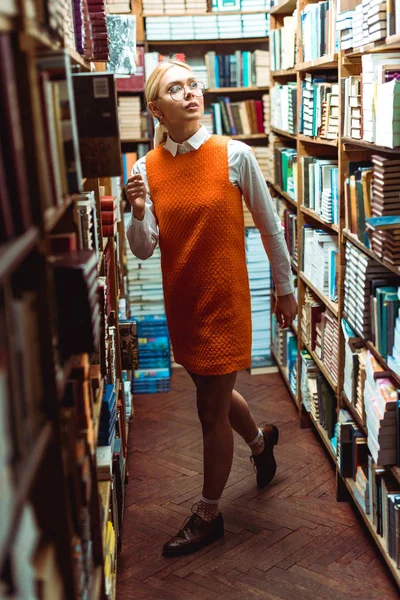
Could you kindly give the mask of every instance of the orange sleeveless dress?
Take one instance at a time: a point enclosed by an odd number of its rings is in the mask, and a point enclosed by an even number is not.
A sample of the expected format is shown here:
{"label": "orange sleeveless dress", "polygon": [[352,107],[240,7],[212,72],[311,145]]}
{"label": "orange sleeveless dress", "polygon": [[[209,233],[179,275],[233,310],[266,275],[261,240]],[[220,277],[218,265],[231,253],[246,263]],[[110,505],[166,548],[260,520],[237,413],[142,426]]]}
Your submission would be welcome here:
{"label": "orange sleeveless dress", "polygon": [[228,139],[213,135],[198,150],[173,156],[161,146],[146,155],[146,167],[149,186],[159,227],[159,240],[166,314],[175,360],[190,372],[199,375],[220,375],[250,367],[251,361],[251,303],[245,253],[244,224],[241,192],[229,181]]}

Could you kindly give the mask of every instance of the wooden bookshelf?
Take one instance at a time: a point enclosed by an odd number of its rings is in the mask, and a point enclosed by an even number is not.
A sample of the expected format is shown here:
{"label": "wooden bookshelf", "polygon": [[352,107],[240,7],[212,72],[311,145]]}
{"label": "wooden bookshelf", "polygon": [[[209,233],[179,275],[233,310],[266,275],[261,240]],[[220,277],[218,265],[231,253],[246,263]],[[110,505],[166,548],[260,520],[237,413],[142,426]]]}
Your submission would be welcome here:
{"label": "wooden bookshelf", "polygon": [[296,395],[293,391],[290,385],[288,375],[288,371],[287,367],[284,367],[280,361],[277,355],[273,346],[272,344],[271,346],[271,353],[276,363],[280,373],[292,398],[297,408],[299,408]]}
{"label": "wooden bookshelf", "polygon": [[372,258],[385,267],[390,271],[400,276],[400,266],[398,267],[393,265],[387,261],[377,256],[371,249],[366,247],[353,233],[346,229],[343,229],[342,234],[344,238],[348,240],[359,249],[367,255]]}
{"label": "wooden bookshelf", "polygon": [[388,147],[376,145],[377,144],[367,142],[363,140],[358,140],[351,138],[346,137],[342,137],[341,142],[345,145],[346,149],[350,149],[351,146],[355,146],[356,148],[365,149],[375,153],[400,154],[400,147],[394,148],[393,149]]}
{"label": "wooden bookshelf", "polygon": [[301,279],[311,290],[325,305],[333,314],[337,319],[339,312],[338,304],[334,302],[324,295],[306,276],[302,270],[299,275]]}
{"label": "wooden bookshelf", "polygon": [[374,541],[378,547],[398,586],[400,586],[400,571],[397,567],[396,563],[389,555],[385,541],[377,532],[376,527],[368,514],[366,514],[358,502],[355,496],[355,481],[350,478],[342,478],[359,513],[362,517],[364,522],[368,529]]}
{"label": "wooden bookshelf", "polygon": [[293,205],[297,207],[297,201],[294,199],[278,185],[267,180],[267,184],[271,187],[283,198]]}
{"label": "wooden bookshelf", "polygon": [[62,203],[58,206],[51,207],[46,210],[44,214],[44,229],[46,233],[50,233],[62,218],[68,209],[74,201],[74,196],[70,195],[65,198]]}
{"label": "wooden bookshelf", "polygon": [[296,8],[296,0],[281,0],[279,3],[269,9],[271,10],[269,11],[271,15],[284,14],[291,14]]}
{"label": "wooden bookshelf", "polygon": [[310,411],[308,414],[312,423],[314,426],[319,436],[326,448],[331,458],[336,466],[337,460],[333,447],[326,431],[314,417]]}
{"label": "wooden bookshelf", "polygon": [[306,341],[302,335],[302,341],[307,350],[314,361],[334,392],[337,394],[338,386],[331,376],[326,366],[317,355],[311,348],[309,344]]}
{"label": "wooden bookshelf", "polygon": [[336,233],[340,232],[339,231],[339,226],[336,224],[332,223],[328,223],[322,219],[322,217],[312,210],[307,208],[308,207],[301,206],[300,209],[304,214],[318,222],[325,227]]}
{"label": "wooden bookshelf", "polygon": [[248,87],[232,87],[210,88],[206,88],[206,93],[214,94],[225,93],[246,93],[261,92],[265,92],[269,90],[269,86],[265,87],[250,86]]}
{"label": "wooden bookshelf", "polygon": [[341,392],[341,397],[344,404],[344,407],[349,411],[359,427],[364,433],[366,435],[368,435],[368,430],[366,426],[362,424],[362,419],[359,413],[355,407],[349,400],[346,395],[344,391]]}
{"label": "wooden bookshelf", "polygon": [[0,282],[17,268],[37,244],[39,237],[39,231],[36,227],[32,227],[22,234],[14,240],[8,242],[0,245]]}
{"label": "wooden bookshelf", "polygon": [[308,62],[303,62],[296,65],[296,71],[304,71],[304,72],[316,70],[330,70],[338,68],[338,53],[323,56],[312,60]]}
{"label": "wooden bookshelf", "polygon": [[271,71],[271,75],[275,78],[294,77],[296,76],[297,72],[295,68],[290,69],[276,70]]}
{"label": "wooden bookshelf", "polygon": [[297,138],[296,134],[293,134],[275,127],[273,126],[270,127],[270,128],[272,132],[276,133],[278,135],[289,138],[293,140],[296,140]]}
{"label": "wooden bookshelf", "polygon": [[324,138],[314,137],[310,137],[300,133],[296,135],[298,140],[299,141],[305,144],[313,144],[330,147],[335,148],[339,147],[338,146],[338,140],[329,140]]}

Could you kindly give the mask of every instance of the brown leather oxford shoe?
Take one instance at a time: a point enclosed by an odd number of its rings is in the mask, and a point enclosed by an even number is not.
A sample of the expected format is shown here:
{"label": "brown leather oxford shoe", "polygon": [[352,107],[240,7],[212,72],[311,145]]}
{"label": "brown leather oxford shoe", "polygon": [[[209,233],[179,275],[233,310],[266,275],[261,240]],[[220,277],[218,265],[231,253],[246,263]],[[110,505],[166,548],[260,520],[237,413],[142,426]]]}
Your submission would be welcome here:
{"label": "brown leather oxford shoe", "polygon": [[264,437],[264,449],[260,454],[251,456],[250,459],[254,466],[257,477],[257,485],[260,489],[266,487],[272,480],[275,475],[277,467],[275,457],[274,459],[273,447],[278,443],[279,437],[279,431],[277,427],[271,424],[272,425],[266,425],[261,429]]}
{"label": "brown leather oxford shoe", "polygon": [[185,521],[179,532],[164,545],[163,550],[163,556],[168,557],[187,555],[198,551],[217,540],[224,535],[224,521],[221,513],[214,519],[209,522],[203,520],[198,514],[194,513]]}

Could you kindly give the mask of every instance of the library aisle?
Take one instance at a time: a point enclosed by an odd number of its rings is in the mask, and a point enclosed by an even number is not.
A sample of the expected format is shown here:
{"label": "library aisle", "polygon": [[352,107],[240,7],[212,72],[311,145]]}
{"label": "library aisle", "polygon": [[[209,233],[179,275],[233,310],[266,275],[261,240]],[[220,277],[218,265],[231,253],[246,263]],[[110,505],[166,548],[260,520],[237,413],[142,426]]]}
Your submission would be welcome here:
{"label": "library aisle", "polygon": [[222,499],[221,508],[225,518],[226,538],[191,556],[168,560],[161,556],[161,546],[180,527],[198,496],[202,480],[202,439],[195,407],[195,394],[191,380],[183,369],[174,370],[169,394],[136,396],[135,417],[130,432],[128,462],[131,483],[126,489],[123,549],[118,559],[117,600],[210,600],[221,597],[225,600],[276,599],[316,600],[367,599],[391,600],[399,597],[380,554],[349,502],[336,503],[335,471],[314,429],[300,429],[296,409],[279,374],[253,376],[241,371],[236,387],[246,397],[258,422],[275,422],[280,428],[280,442],[276,450],[278,472],[272,484],[262,491],[257,490],[246,446],[236,435],[234,466]]}

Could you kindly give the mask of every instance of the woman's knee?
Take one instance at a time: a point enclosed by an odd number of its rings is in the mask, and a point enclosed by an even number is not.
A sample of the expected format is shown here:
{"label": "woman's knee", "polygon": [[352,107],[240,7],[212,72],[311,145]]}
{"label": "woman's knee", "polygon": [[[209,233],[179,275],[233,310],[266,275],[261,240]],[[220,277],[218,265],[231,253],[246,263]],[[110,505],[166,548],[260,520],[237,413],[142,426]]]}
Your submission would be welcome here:
{"label": "woman's knee", "polygon": [[200,420],[204,429],[208,430],[229,419],[229,415],[232,396],[232,392],[236,377],[236,373],[233,374],[210,377],[205,377],[197,376],[197,407]]}

